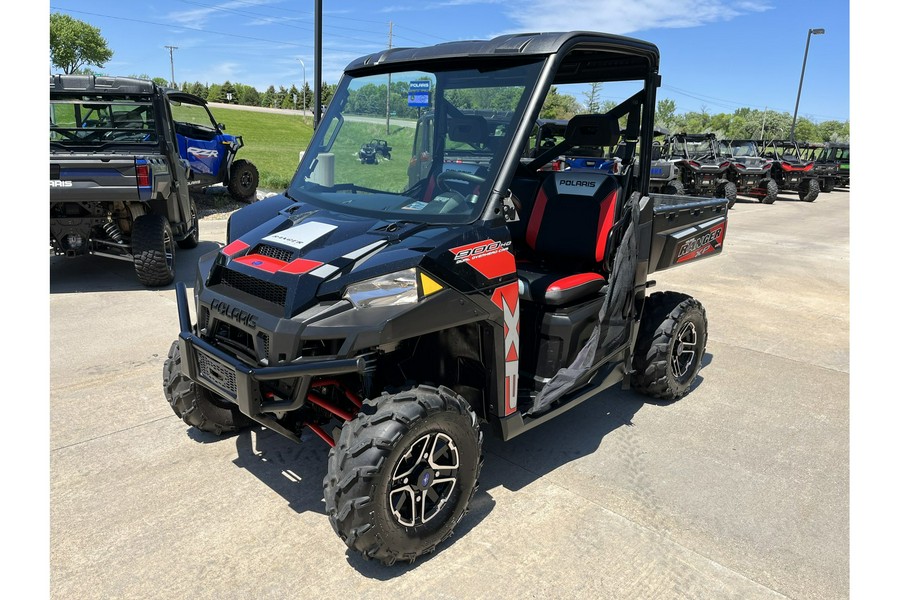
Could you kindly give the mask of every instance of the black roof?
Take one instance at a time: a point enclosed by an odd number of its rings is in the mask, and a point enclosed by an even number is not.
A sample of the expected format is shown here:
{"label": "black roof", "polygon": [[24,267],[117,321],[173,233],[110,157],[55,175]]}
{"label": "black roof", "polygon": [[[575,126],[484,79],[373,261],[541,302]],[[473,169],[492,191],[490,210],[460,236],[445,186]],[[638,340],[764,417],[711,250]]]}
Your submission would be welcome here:
{"label": "black roof", "polygon": [[120,77],[85,75],[69,75],[59,74],[50,76],[50,92],[98,94],[106,93],[131,94],[152,94],[159,87],[153,82],[148,80],[128,77]]}
{"label": "black roof", "polygon": [[[619,65],[630,56],[639,56],[650,61],[649,67],[655,71],[659,64],[659,51],[654,44],[641,40],[606,33],[582,31],[573,32],[525,33],[504,35],[488,40],[473,40],[449,42],[421,48],[393,48],[360,57],[349,64],[345,70],[353,75],[357,71],[380,70],[389,65],[423,61],[438,61],[460,59],[497,59],[547,56],[579,44],[589,45],[592,51],[608,49],[610,61],[617,61]],[[648,63],[643,63],[645,70]]]}

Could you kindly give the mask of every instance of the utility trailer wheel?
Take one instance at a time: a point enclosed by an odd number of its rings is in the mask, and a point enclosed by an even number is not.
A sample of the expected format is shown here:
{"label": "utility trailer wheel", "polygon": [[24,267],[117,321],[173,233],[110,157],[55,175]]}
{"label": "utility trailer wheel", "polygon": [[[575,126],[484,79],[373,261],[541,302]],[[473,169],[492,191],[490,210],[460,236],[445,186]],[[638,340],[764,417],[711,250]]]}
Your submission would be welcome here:
{"label": "utility trailer wheel", "polygon": [[258,170],[252,162],[243,159],[234,161],[231,167],[227,188],[231,196],[237,201],[249,203],[255,201],[259,178]]}
{"label": "utility trailer wheel", "polygon": [[820,189],[818,179],[807,179],[802,181],[799,186],[799,196],[802,201],[809,202],[815,201],[819,194]]}
{"label": "utility trailer wheel", "polygon": [[174,251],[175,245],[171,226],[165,216],[154,214],[138,216],[133,222],[132,235],[132,250],[136,274],[141,283],[149,287],[157,287],[167,285],[173,281],[175,275],[174,258]]}
{"label": "utility trailer wheel", "polygon": [[191,198],[190,205],[190,221],[189,226],[191,229],[191,233],[185,238],[177,242],[179,248],[186,249],[192,249],[197,247],[199,243],[199,220],[197,207],[195,201]]}
{"label": "utility trailer wheel", "polygon": [[365,401],[359,415],[343,425],[339,438],[329,454],[327,475],[324,481],[325,506],[332,526],[348,547],[386,565],[401,561],[411,562],[421,555],[434,551],[435,547],[448,538],[465,513],[476,488],[481,465],[482,436],[476,415],[464,399],[446,387],[419,386],[410,390]]}
{"label": "utility trailer wheel", "polygon": [[765,182],[766,191],[766,195],[760,198],[760,201],[765,204],[772,204],[776,201],[778,194],[779,189],[777,183],[772,179],[766,179]]}
{"label": "utility trailer wheel", "polygon": [[177,339],[171,346],[163,370],[163,383],[164,393],[175,414],[187,424],[199,430],[219,435],[240,430],[254,423],[230,403],[218,397],[206,388],[183,376],[181,369],[181,355]]}
{"label": "utility trailer wheel", "polygon": [[707,341],[708,325],[705,310],[700,302],[688,295],[674,292],[657,292],[648,297],[645,303],[639,329],[633,362],[632,386],[641,393],[658,399],[673,400],[680,398],[689,390],[700,369]]}

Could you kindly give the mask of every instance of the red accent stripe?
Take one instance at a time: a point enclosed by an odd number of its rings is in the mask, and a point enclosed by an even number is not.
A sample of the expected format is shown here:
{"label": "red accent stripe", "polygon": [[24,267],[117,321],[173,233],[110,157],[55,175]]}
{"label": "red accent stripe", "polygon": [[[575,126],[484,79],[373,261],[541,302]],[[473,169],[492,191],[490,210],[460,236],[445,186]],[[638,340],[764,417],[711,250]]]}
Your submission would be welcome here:
{"label": "red accent stripe", "polygon": [[531,249],[536,249],[536,242],[547,201],[547,196],[542,186],[538,191],[532,213],[528,223],[526,234],[526,241]]}
{"label": "red accent stripe", "polygon": [[547,291],[561,291],[571,289],[592,281],[605,281],[604,277],[595,273],[584,273],[563,278],[554,282],[549,286]]}
{"label": "red accent stripe", "polygon": [[242,264],[271,273],[279,272],[287,263],[283,261],[267,256],[256,254],[252,254],[239,257],[233,260],[236,262]]}
{"label": "red accent stripe", "polygon": [[250,245],[240,240],[236,240],[229,244],[222,249],[223,254],[227,256],[231,256],[248,248]]}
{"label": "red accent stripe", "polygon": [[598,234],[595,254],[596,262],[602,262],[605,256],[607,239],[613,224],[618,189],[611,192],[602,202],[598,225]]}
{"label": "red accent stripe", "polygon": [[431,177],[426,188],[423,198],[423,202],[430,202],[432,199],[432,195],[434,191],[435,185],[435,178]]}
{"label": "red accent stripe", "polygon": [[318,426],[314,424],[310,423],[306,423],[306,426],[310,429],[315,433],[324,441],[331,447],[335,447],[335,443],[333,439]]}
{"label": "red accent stripe", "polygon": [[299,258],[292,261],[285,266],[279,271],[289,274],[302,275],[320,266],[325,263],[317,261]]}

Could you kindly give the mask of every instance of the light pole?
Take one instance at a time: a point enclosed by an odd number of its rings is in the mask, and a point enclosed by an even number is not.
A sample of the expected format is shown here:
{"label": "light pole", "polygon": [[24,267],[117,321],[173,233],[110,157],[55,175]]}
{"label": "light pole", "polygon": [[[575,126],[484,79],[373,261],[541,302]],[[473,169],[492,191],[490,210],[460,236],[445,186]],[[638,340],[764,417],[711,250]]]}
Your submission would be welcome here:
{"label": "light pole", "polygon": [[821,28],[817,28],[815,29],[809,29],[807,37],[802,69],[793,119],[790,134],[790,140],[795,141],[794,135],[800,98],[807,59],[808,52],[811,35],[818,35],[825,34],[825,29]]}
{"label": "light pole", "polygon": [[306,86],[306,76],[305,65],[302,59],[298,58],[297,60],[301,65],[303,69],[303,87],[301,92],[303,96],[303,112],[305,115],[306,107],[306,92],[305,94]]}

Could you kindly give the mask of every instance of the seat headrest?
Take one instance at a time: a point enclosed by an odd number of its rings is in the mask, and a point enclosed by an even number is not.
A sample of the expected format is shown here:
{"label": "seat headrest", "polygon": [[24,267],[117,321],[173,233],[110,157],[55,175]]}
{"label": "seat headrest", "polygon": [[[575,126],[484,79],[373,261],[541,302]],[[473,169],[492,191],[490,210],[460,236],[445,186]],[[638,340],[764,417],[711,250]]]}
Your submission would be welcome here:
{"label": "seat headrest", "polygon": [[448,138],[453,141],[465,143],[473,146],[482,146],[487,143],[487,123],[485,117],[478,115],[464,115],[450,118],[448,122]]}
{"label": "seat headrest", "polygon": [[580,114],[572,117],[569,121],[566,129],[565,140],[573,146],[613,146],[617,144],[620,136],[620,128],[616,118],[603,114]]}

